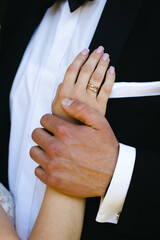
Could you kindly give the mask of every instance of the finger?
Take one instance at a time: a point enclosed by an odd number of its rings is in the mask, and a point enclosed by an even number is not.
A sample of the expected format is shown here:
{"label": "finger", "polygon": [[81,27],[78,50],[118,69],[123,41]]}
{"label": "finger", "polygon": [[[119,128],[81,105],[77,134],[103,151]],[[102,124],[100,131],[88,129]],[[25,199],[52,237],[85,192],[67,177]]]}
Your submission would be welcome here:
{"label": "finger", "polygon": [[105,81],[103,84],[97,97],[97,100],[99,104],[106,107],[106,105],[108,101],[111,91],[112,91],[113,85],[115,81],[115,69],[112,65],[107,72],[106,76]]}
{"label": "finger", "polygon": [[38,146],[33,146],[30,150],[30,155],[31,157],[36,163],[44,168],[45,166],[45,162],[47,161],[46,157],[47,159],[47,156],[45,152]]}
{"label": "finger", "polygon": [[[91,84],[97,87],[98,89],[101,86],[102,82],[104,79],[109,63],[110,59],[109,60],[109,56],[106,52],[101,58],[94,72],[93,73],[89,82],[89,84]],[[95,97],[96,99],[97,95],[98,94],[96,94],[88,88],[87,87],[87,92],[90,97]]]}
{"label": "finger", "polygon": [[75,83],[79,73],[80,69],[88,57],[89,51],[88,49],[85,49],[81,52],[80,52],[73,62],[70,65],[67,70],[63,81],[63,87],[65,87],[65,89],[68,85],[71,86],[69,85],[74,85],[74,83]]}
{"label": "finger", "polygon": [[[67,134],[67,130],[70,125],[74,125],[73,124],[54,115],[50,114],[48,114],[44,115],[41,119],[41,121],[40,121],[42,126],[47,130],[55,135],[55,137],[62,136],[64,138]],[[56,140],[55,143],[56,145]]]}
{"label": "finger", "polygon": [[44,169],[40,166],[38,166],[35,170],[35,174],[40,180],[42,182],[47,185],[48,183],[48,178],[46,173]]}
{"label": "finger", "polygon": [[89,81],[91,76],[97,65],[100,59],[104,52],[104,48],[101,46],[99,47],[94,51],[93,52],[85,63],[82,67],[80,71],[78,79],[76,83],[76,86],[74,86],[82,91],[85,90],[86,92],[86,87]]}
{"label": "finger", "polygon": [[67,99],[63,99],[61,103],[64,109],[70,116],[91,127],[94,129],[98,130],[105,127],[107,122],[105,118],[99,113],[95,110],[84,103],[81,102],[77,100]]}
{"label": "finger", "polygon": [[54,141],[54,137],[48,132],[44,129],[42,128],[38,128],[34,130],[32,134],[32,137],[33,141],[45,151],[49,148],[47,147],[51,145],[49,144]]}

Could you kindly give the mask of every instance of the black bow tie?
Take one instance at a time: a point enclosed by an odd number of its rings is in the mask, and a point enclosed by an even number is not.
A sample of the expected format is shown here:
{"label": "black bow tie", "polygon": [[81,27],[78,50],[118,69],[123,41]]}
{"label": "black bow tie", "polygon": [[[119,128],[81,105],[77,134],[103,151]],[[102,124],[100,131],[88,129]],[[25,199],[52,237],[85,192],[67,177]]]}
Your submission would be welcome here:
{"label": "black bow tie", "polygon": [[[93,0],[68,0],[71,13],[72,12],[73,12],[85,3],[85,2],[90,1],[95,1]],[[54,3],[59,0],[41,0],[43,5],[43,6],[48,7],[52,6],[53,4]]]}
{"label": "black bow tie", "polygon": [[[70,9],[71,12],[75,11],[77,9],[87,1],[87,0],[68,0]],[[93,0],[88,0],[90,1],[95,1]]]}

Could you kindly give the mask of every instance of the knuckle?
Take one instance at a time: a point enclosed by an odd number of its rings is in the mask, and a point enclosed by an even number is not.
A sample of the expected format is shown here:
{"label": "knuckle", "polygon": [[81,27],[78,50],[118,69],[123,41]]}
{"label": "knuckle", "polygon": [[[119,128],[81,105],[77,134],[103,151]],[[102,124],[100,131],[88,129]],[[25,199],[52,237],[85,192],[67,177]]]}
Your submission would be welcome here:
{"label": "knuckle", "polygon": [[62,95],[64,91],[63,84],[62,82],[61,85],[60,83],[57,89],[57,91],[58,95]]}
{"label": "knuckle", "polygon": [[61,90],[61,89],[63,85],[63,83],[60,83],[58,86],[57,90]]}
{"label": "knuckle", "polygon": [[90,57],[92,60],[93,58],[93,60],[98,62],[100,59],[102,55],[102,53],[100,54],[95,51],[94,50]]}
{"label": "knuckle", "polygon": [[54,158],[49,156],[49,158],[48,156],[45,160],[45,164],[44,167],[48,175],[52,175],[54,171],[55,165],[55,159]]}
{"label": "knuckle", "polygon": [[91,73],[93,70],[92,66],[88,64],[84,64],[82,67],[82,72],[87,73]]}
{"label": "knuckle", "polygon": [[49,155],[54,152],[54,145],[52,141],[51,141],[47,144],[46,149],[46,150]]}
{"label": "knuckle", "polygon": [[63,124],[59,124],[61,125],[57,126],[57,131],[61,136],[66,137],[70,134],[69,133],[67,126]]}
{"label": "knuckle", "polygon": [[44,173],[44,169],[43,168],[43,172],[41,166],[37,166],[39,167],[36,167],[34,173],[35,171],[36,178],[37,176],[40,180],[41,178],[41,181],[45,182],[42,180],[48,180],[46,178],[47,176],[45,172]]}
{"label": "knuckle", "polygon": [[32,135],[31,135],[33,140],[37,140],[36,139],[39,134],[39,132],[40,128],[37,128],[33,130]]}
{"label": "knuckle", "polygon": [[87,106],[85,104],[81,104],[76,106],[75,107],[74,111],[73,109],[75,117],[79,120],[80,120],[80,119],[81,112],[85,111],[83,112],[87,111]]}
{"label": "knuckle", "polygon": [[48,180],[48,184],[50,187],[54,187],[55,189],[59,189],[59,187],[61,184],[61,180],[60,179],[54,171],[49,177]]}
{"label": "knuckle", "polygon": [[112,88],[108,87],[110,86],[105,86],[103,87],[103,91],[106,95],[110,95]]}
{"label": "knuckle", "polygon": [[100,60],[101,54],[96,54],[98,53],[94,52],[92,58],[93,56],[93,60],[94,59],[98,62]]}
{"label": "knuckle", "polygon": [[31,147],[31,148],[29,152],[31,158],[33,159],[35,155],[36,146],[35,146]]}
{"label": "knuckle", "polygon": [[78,113],[84,110],[87,110],[87,106],[84,104],[80,104],[82,105],[78,105],[77,108],[77,113]]}
{"label": "knuckle", "polygon": [[45,116],[44,114],[40,120],[40,122],[42,126],[47,122],[48,122],[48,121],[50,118],[50,114],[45,114]]}
{"label": "knuckle", "polygon": [[61,100],[62,99],[66,97],[67,95],[65,89],[62,87],[59,92],[59,96]]}
{"label": "knuckle", "polygon": [[67,72],[69,74],[71,74],[77,72],[77,66],[73,63],[68,67]]}
{"label": "knuckle", "polygon": [[38,166],[36,169],[35,167],[34,173],[35,171],[35,176],[39,178],[40,175],[39,168]]}
{"label": "knuckle", "polygon": [[53,164],[53,160],[49,160],[45,161],[45,168],[49,174],[50,173],[52,172],[54,167]]}
{"label": "knuckle", "polygon": [[98,73],[94,72],[92,76],[92,80],[95,80],[93,81],[98,82],[102,80],[102,77],[100,73]]}
{"label": "knuckle", "polygon": [[58,151],[58,150],[55,146],[54,142],[51,141],[47,144],[46,149],[47,154],[51,157],[51,162],[53,158],[54,160],[55,156],[57,156],[59,152]]}

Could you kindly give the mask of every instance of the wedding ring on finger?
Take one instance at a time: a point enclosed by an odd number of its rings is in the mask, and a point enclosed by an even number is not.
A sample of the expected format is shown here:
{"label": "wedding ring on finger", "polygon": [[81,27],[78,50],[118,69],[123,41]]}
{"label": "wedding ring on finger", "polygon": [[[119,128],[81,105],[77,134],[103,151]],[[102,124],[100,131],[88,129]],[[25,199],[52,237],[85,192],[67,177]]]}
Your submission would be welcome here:
{"label": "wedding ring on finger", "polygon": [[87,89],[91,90],[93,93],[97,93],[99,89],[100,88],[90,83],[87,84]]}

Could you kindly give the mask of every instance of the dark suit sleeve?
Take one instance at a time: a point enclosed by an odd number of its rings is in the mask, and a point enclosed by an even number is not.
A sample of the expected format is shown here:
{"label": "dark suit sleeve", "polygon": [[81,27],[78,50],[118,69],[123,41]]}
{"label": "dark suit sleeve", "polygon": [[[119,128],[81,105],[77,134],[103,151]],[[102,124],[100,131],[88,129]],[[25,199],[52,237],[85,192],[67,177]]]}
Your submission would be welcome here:
{"label": "dark suit sleeve", "polygon": [[137,148],[136,151],[136,160],[133,173],[131,182],[120,218],[119,222],[117,226],[118,231],[122,232],[126,232],[133,233],[149,235],[155,234],[159,232],[159,226],[160,206],[159,208],[160,200],[160,154],[153,152]]}
{"label": "dark suit sleeve", "polygon": [[110,239],[140,239],[136,236],[144,236],[147,240],[149,235],[151,239],[156,239],[157,234],[160,233],[159,223],[160,209],[159,205],[160,201],[159,188],[160,190],[160,152],[159,141],[158,139],[160,135],[160,115],[158,115],[160,103],[160,96],[151,96],[147,97],[124,98],[114,99],[110,99],[107,108],[108,112],[106,116],[119,142],[132,147],[136,147],[136,158],[133,172],[129,187],[120,217],[118,223],[119,224],[103,223],[99,223],[95,221],[99,207],[99,199],[88,199],[87,204],[82,239],[90,239],[90,233],[94,234],[99,239],[103,239],[105,235]]}
{"label": "dark suit sleeve", "polygon": [[84,223],[81,240],[88,239],[94,239],[91,237],[95,235],[95,239],[105,239],[104,236],[108,239],[124,239],[122,240],[134,239],[138,240],[143,238],[148,239],[156,239],[158,233],[160,233],[159,223],[160,209],[159,205],[160,201],[159,188],[160,190],[160,173],[159,175],[160,167],[160,153],[158,153],[142,149],[143,148],[136,148],[136,159],[133,173],[129,188],[121,214],[119,219],[118,224],[104,223],[99,223],[95,221],[95,220],[99,206],[99,198],[95,198],[87,199],[87,203],[85,216]]}

